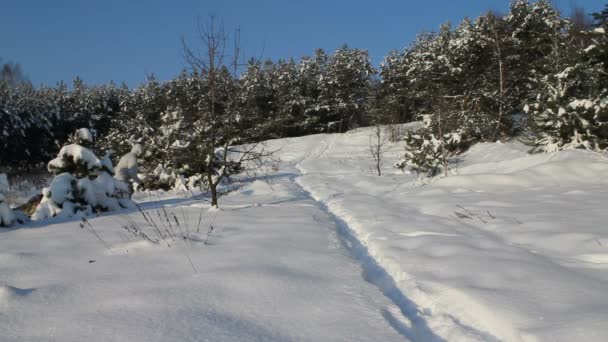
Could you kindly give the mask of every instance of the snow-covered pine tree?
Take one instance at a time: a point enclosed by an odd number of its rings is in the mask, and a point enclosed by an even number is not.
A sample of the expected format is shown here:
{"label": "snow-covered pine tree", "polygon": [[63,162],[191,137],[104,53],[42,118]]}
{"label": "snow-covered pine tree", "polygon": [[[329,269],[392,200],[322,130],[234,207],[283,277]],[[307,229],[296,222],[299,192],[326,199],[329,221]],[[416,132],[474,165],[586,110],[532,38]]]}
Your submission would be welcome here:
{"label": "snow-covered pine tree", "polygon": [[300,88],[300,82],[297,64],[293,58],[286,61],[279,60],[275,71],[276,74],[274,78],[276,83],[275,87],[276,91],[277,110],[276,125],[276,133],[281,137],[288,136],[292,136],[300,134],[299,125],[304,120],[303,115],[303,97]]}
{"label": "snow-covered pine tree", "polygon": [[514,95],[521,101],[516,107],[522,109],[527,100],[534,97],[537,86],[537,81],[547,75],[561,72],[562,59],[564,58],[568,42],[566,33],[569,27],[569,21],[561,17],[560,12],[547,0],[539,0],[532,3],[527,0],[512,0],[509,14],[504,19],[511,31],[515,52],[509,57],[511,65],[509,69],[509,74],[512,79],[510,88]]}
{"label": "snow-covered pine tree", "polygon": [[424,121],[424,126],[417,131],[408,133],[405,138],[406,148],[404,158],[395,164],[396,167],[407,168],[415,172],[432,176],[442,171],[447,174],[450,157],[464,150],[478,134],[483,118],[479,119],[468,110],[467,101],[473,87],[467,77],[476,77],[477,73],[475,59],[473,25],[466,19],[454,32],[448,23],[441,26],[439,33],[421,36],[407,52],[406,58],[407,64],[405,75],[407,80],[416,117]]}
{"label": "snow-covered pine tree", "polygon": [[127,153],[131,150],[133,144],[139,143],[146,147],[143,155],[139,157],[139,171],[146,176],[145,184],[148,189],[168,189],[173,186],[175,179],[168,180],[165,176],[161,182],[161,174],[167,174],[165,167],[171,155],[170,145],[173,141],[169,142],[170,137],[164,134],[166,126],[162,119],[167,112],[168,102],[166,93],[170,87],[173,81],[162,84],[156,80],[155,75],[148,75],[146,82],[137,87],[131,92],[125,86],[121,87],[121,112],[113,117],[109,133],[98,141],[98,150],[110,150],[114,156],[118,157]]}
{"label": "snow-covered pine tree", "polygon": [[473,118],[475,129],[481,139],[493,141],[503,136],[507,136],[513,132],[513,123],[512,116],[520,102],[514,91],[512,70],[516,69],[514,63],[517,53],[514,48],[514,42],[505,18],[489,11],[475,20],[470,37],[468,54],[470,58],[468,65],[471,71],[463,73],[471,75],[463,80],[466,84],[466,109]]}
{"label": "snow-covered pine tree", "polygon": [[433,127],[430,115],[423,117],[424,126],[413,132],[406,132],[403,140],[406,146],[404,156],[394,164],[394,168],[407,169],[421,175],[432,177],[441,173],[448,174],[449,166],[449,159],[460,153],[468,147],[470,143],[462,138],[464,135],[461,130],[456,130],[448,132],[436,131],[441,125]]}
{"label": "snow-covered pine tree", "polygon": [[608,4],[605,4],[605,8],[600,12],[594,13],[592,14],[594,21],[593,25],[597,28],[605,28],[608,24]]}
{"label": "snow-covered pine tree", "polygon": [[158,89],[152,92],[156,87],[149,84],[147,92],[158,93],[157,95],[145,95],[151,100],[157,96],[161,98],[155,100],[156,105],[150,104],[150,110],[161,104],[162,111],[158,115],[158,123],[155,115],[138,114],[138,120],[145,123],[137,129],[145,129],[139,132],[130,131],[136,133],[132,139],[133,142],[141,142],[144,146],[144,155],[140,157],[141,161],[140,165],[144,175],[143,181],[147,189],[161,189],[168,190],[174,188],[177,181],[188,178],[199,179],[204,166],[204,159],[199,157],[195,148],[197,113],[204,107],[206,93],[204,83],[198,73],[189,73],[184,70],[175,78],[162,85],[162,90]]}
{"label": "snow-covered pine tree", "polygon": [[377,93],[377,97],[374,108],[376,112],[388,118],[389,122],[394,123],[403,123],[415,120],[412,97],[409,87],[409,80],[407,76],[408,65],[407,56],[407,52],[391,51],[381,64],[379,73],[381,78]]}
{"label": "snow-covered pine tree", "polygon": [[279,106],[277,90],[278,85],[277,80],[278,76],[277,67],[270,59],[262,63],[252,59],[248,64],[246,69],[238,81],[241,90],[238,95],[240,104],[240,113],[241,119],[239,123],[241,134],[241,142],[248,142],[278,137],[280,128],[277,124]]}
{"label": "snow-covered pine tree", "polygon": [[540,80],[540,89],[535,101],[525,107],[530,116],[530,122],[532,129],[537,135],[535,151],[551,152],[567,148],[582,148],[594,150],[603,150],[608,148],[608,39],[605,26],[588,32],[592,44],[582,51],[578,51],[566,62],[562,63],[563,72],[547,75]]}
{"label": "snow-covered pine tree", "polygon": [[369,55],[367,51],[359,49],[354,49],[344,45],[333,53],[328,62],[323,81],[324,85],[322,89],[321,97],[329,108],[331,115],[327,119],[329,124],[335,127],[331,130],[336,130],[342,132],[350,128],[356,127],[362,124],[370,91],[372,87],[372,77],[376,74],[376,70],[372,67]]}
{"label": "snow-covered pine tree", "polygon": [[330,121],[326,118],[330,115],[330,108],[327,102],[327,99],[322,97],[327,66],[329,58],[323,49],[317,49],[313,57],[307,56],[301,58],[298,67],[299,88],[302,100],[303,115],[299,124],[301,134],[306,134],[322,132],[326,129],[326,125]]}
{"label": "snow-covered pine tree", "polygon": [[73,135],[73,143],[64,146],[60,151],[57,157],[48,163],[48,170],[55,175],[49,188],[43,189],[43,197],[38,207],[32,217],[34,219],[42,219],[55,216],[70,217],[77,214],[82,215],[87,215],[95,212],[113,210],[132,205],[129,200],[120,198],[117,191],[117,184],[112,176],[114,171],[108,154],[101,160],[89,149],[93,144],[93,135],[87,128],[81,128]]}
{"label": "snow-covered pine tree", "polygon": [[[47,117],[44,99],[31,83],[18,83],[14,87],[5,81],[0,81],[0,127],[0,162],[15,169],[26,168],[40,162],[45,155],[43,150],[46,146],[48,133],[51,126]],[[32,137],[36,137],[36,142]]]}

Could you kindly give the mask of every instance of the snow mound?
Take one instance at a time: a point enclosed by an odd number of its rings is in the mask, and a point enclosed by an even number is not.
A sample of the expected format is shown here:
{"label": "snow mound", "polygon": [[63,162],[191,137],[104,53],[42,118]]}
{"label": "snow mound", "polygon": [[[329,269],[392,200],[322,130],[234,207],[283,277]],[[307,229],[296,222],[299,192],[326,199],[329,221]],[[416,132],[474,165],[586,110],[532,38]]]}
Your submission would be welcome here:
{"label": "snow mound", "polygon": [[11,208],[5,195],[9,193],[9,185],[8,180],[5,174],[0,174],[0,227],[4,226],[8,226],[15,222],[15,218],[14,214]]}
{"label": "snow mound", "polygon": [[79,140],[88,142],[92,143],[93,141],[93,136],[89,129],[85,128],[81,128],[76,131],[76,136]]}
{"label": "snow mound", "polygon": [[440,179],[436,184],[441,186],[475,188],[484,187],[518,187],[522,188],[574,185],[593,185],[608,184],[608,155],[585,150],[567,150],[551,153],[527,154],[528,147],[518,142],[499,143],[483,143],[475,145],[466,153],[461,156],[462,164],[458,166],[455,171],[456,175]]}
{"label": "snow mound", "polygon": [[4,195],[0,193],[0,227],[4,226],[8,226],[13,224],[15,220],[15,217],[13,212],[9,205],[7,200]]}
{"label": "snow mound", "polygon": [[102,162],[97,158],[93,152],[86,148],[82,146],[75,144],[71,144],[63,147],[56,158],[52,160],[48,163],[48,168],[50,172],[54,169],[60,169],[66,167],[65,163],[67,158],[72,158],[75,163],[80,162],[86,165],[87,169],[91,170],[95,168],[101,168]]}
{"label": "snow mound", "polygon": [[6,175],[7,174],[0,173],[0,194],[7,194],[9,191],[10,186],[9,185],[8,179]]}

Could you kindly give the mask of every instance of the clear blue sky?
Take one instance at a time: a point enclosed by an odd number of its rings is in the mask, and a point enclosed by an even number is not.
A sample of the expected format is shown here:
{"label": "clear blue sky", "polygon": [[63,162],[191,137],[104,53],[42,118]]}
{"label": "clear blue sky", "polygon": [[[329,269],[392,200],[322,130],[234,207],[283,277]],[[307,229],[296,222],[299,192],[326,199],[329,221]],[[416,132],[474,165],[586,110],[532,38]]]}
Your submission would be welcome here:
{"label": "clear blue sky", "polygon": [[[310,55],[318,46],[330,52],[346,42],[349,46],[368,49],[377,65],[390,50],[406,47],[420,30],[435,30],[441,22],[458,23],[464,16],[475,17],[490,9],[506,12],[510,0],[324,0],[246,0],[58,0],[0,0],[0,59],[20,63],[31,80],[36,84],[54,85],[59,80],[71,81],[78,75],[90,84],[104,83],[112,80],[134,86],[144,80],[146,73],[155,73],[159,79],[166,80],[177,74],[183,67],[180,51],[180,38],[194,35],[197,17],[205,18],[212,12],[223,19],[228,30],[240,25],[242,32],[242,45],[247,55],[275,59]],[[588,12],[600,10],[606,0],[553,0],[564,13],[569,14],[573,4],[582,7]]]}

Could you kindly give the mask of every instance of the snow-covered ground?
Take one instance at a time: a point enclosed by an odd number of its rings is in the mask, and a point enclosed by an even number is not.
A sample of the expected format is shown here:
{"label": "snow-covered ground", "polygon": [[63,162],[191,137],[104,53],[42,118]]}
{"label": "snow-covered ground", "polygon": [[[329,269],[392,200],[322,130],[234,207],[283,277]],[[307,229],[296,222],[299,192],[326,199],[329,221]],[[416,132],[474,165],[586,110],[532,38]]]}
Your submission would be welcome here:
{"label": "snow-covered ground", "polygon": [[[266,341],[270,340],[327,341],[608,341],[608,231],[605,227],[608,220],[608,156],[582,151],[565,151],[552,154],[526,155],[527,147],[515,142],[476,145],[459,159],[451,176],[426,185],[391,168],[402,148],[396,143],[386,155],[383,177],[374,176],[368,150],[370,130],[362,129],[343,134],[321,135],[269,141],[268,149],[278,149],[279,167],[220,200],[221,211],[209,211],[207,203],[184,196],[141,197],[142,207],[155,216],[161,205],[179,218],[191,239],[156,245],[136,239],[120,226],[130,223],[126,215],[145,225],[138,211],[108,214],[89,220],[96,231],[111,247],[105,246],[87,227],[80,229],[79,221],[51,220],[0,232],[0,341]],[[201,211],[204,223],[200,232],[195,232]],[[215,228],[208,239],[206,231],[211,224]]]}

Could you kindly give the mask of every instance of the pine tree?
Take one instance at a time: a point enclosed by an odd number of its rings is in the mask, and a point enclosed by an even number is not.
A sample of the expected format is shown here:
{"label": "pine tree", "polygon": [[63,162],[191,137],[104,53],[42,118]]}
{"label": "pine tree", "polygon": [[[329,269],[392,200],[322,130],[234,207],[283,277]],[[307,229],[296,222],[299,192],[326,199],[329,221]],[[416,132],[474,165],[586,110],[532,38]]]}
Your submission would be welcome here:
{"label": "pine tree", "polygon": [[409,80],[406,74],[408,65],[405,52],[392,51],[384,60],[380,67],[379,73],[381,78],[375,102],[374,108],[378,114],[384,117],[390,117],[388,121],[395,124],[414,121],[415,105],[409,89]]}
{"label": "pine tree", "polygon": [[397,168],[407,169],[421,175],[432,177],[437,175],[442,172],[447,176],[449,165],[449,158],[461,152],[468,145],[462,139],[462,134],[458,132],[440,133],[434,133],[430,127],[429,117],[426,117],[424,121],[425,126],[419,129],[415,132],[407,132],[403,140],[406,143],[404,156],[393,165]]}
{"label": "pine tree", "polygon": [[594,25],[596,28],[600,28],[604,27],[605,28],[608,24],[608,4],[606,4],[604,9],[600,12],[594,13],[592,14],[594,21]]}
{"label": "pine tree", "polygon": [[299,127],[303,116],[304,108],[303,104],[304,100],[300,87],[301,83],[299,77],[298,67],[294,59],[289,59],[288,61],[278,60],[274,78],[276,83],[274,87],[276,92],[276,100],[277,114],[275,128],[279,137],[290,136],[301,134]]}
{"label": "pine tree", "polygon": [[128,199],[120,198],[119,190],[126,187],[112,178],[114,170],[108,155],[100,160],[90,149],[93,145],[93,135],[87,128],[80,128],[72,137],[72,143],[65,146],[61,149],[57,157],[48,163],[48,170],[55,175],[49,188],[43,188],[43,197],[33,216],[33,219],[41,219],[59,215],[65,217],[69,217],[77,214],[86,215],[96,212],[114,210],[131,205]]}
{"label": "pine tree", "polygon": [[339,125],[337,128],[338,132],[342,132],[349,128],[357,127],[363,123],[364,115],[367,109],[366,106],[372,85],[372,78],[376,73],[375,69],[372,67],[368,52],[364,50],[348,48],[345,44],[331,56],[327,65],[326,72],[323,81],[324,85],[321,96],[332,114],[328,119],[330,124]]}
{"label": "pine tree", "polygon": [[324,87],[326,83],[324,82],[327,66],[329,59],[323,49],[317,49],[313,57],[306,56],[301,59],[299,65],[299,88],[302,99],[303,114],[299,124],[302,134],[306,134],[322,132],[326,130],[330,114],[330,107],[327,102],[328,99],[322,97]]}
{"label": "pine tree", "polygon": [[262,63],[252,60],[247,66],[247,68],[238,81],[240,91],[238,96],[241,118],[239,125],[241,133],[240,140],[243,142],[251,142],[256,140],[274,138],[278,137],[280,128],[277,124],[279,115],[278,86],[278,76],[277,67],[272,61],[268,60]]}
{"label": "pine tree", "polygon": [[517,107],[522,108],[527,99],[532,98],[537,87],[536,82],[546,75],[560,72],[562,60],[565,56],[566,48],[568,44],[567,33],[569,29],[569,21],[561,17],[559,11],[554,8],[548,0],[539,0],[534,3],[524,0],[514,0],[511,4],[510,14],[505,17],[506,24],[510,27],[516,53],[512,55],[512,65],[509,72],[513,75],[512,90],[514,94],[521,102]]}
{"label": "pine tree", "polygon": [[534,102],[526,107],[531,116],[530,122],[534,132],[538,135],[534,151],[551,152],[566,148],[582,148],[594,150],[602,150],[608,148],[608,90],[606,86],[608,79],[608,36],[603,28],[598,28],[587,33],[592,43],[588,48],[574,53],[568,61],[563,62],[563,72],[547,75],[540,82],[541,88]]}

